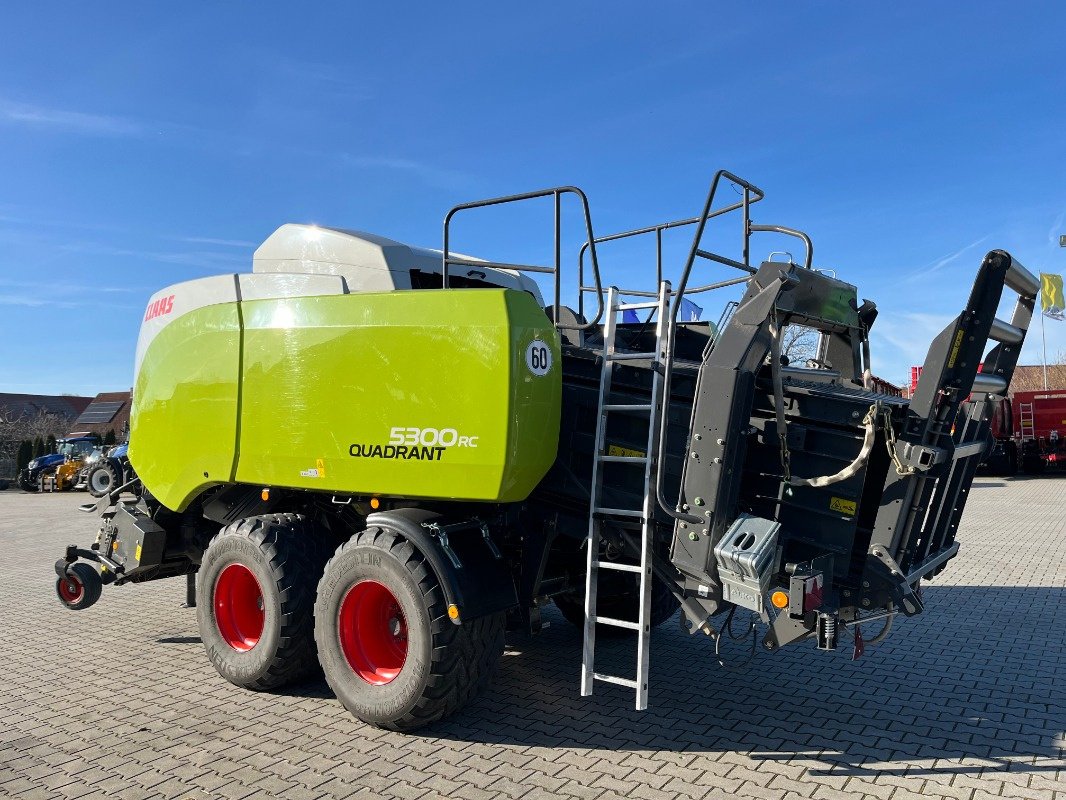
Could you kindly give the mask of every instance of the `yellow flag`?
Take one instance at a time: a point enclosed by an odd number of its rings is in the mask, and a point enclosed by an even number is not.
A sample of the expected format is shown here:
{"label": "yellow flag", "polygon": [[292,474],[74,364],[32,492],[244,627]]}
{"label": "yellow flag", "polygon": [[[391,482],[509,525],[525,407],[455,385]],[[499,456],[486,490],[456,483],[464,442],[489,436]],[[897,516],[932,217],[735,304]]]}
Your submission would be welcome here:
{"label": "yellow flag", "polygon": [[1040,273],[1041,285],[1041,307],[1044,314],[1054,318],[1063,319],[1066,304],[1064,300],[1063,277],[1057,274]]}

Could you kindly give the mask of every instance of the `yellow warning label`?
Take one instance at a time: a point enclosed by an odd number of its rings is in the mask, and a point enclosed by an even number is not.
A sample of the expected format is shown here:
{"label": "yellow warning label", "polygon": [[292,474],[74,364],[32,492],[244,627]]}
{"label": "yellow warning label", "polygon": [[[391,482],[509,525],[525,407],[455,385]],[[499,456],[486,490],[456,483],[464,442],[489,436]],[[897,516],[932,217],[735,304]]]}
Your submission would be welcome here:
{"label": "yellow warning label", "polygon": [[961,344],[965,335],[965,331],[960,328],[957,332],[947,364],[948,368],[953,368],[958,355]]}
{"label": "yellow warning label", "polygon": [[139,562],[141,557],[142,548],[141,544],[138,544],[135,550],[135,560]]}
{"label": "yellow warning label", "polygon": [[637,457],[644,457],[646,452],[627,448],[616,445],[609,445],[607,449],[607,455],[610,456]]}
{"label": "yellow warning label", "polygon": [[831,497],[830,504],[830,510],[851,516],[855,515],[857,508],[857,502],[837,497]]}
{"label": "yellow warning label", "polygon": [[324,459],[320,458],[316,460],[316,465],[318,473],[318,478],[325,478],[326,474],[324,463]]}

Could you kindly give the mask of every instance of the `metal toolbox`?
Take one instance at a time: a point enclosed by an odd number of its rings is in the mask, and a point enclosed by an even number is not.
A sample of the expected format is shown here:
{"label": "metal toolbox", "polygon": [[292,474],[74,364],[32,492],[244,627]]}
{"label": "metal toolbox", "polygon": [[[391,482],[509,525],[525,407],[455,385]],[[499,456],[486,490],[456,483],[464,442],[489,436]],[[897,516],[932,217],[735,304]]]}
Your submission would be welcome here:
{"label": "metal toolbox", "polygon": [[764,611],[764,596],[773,573],[780,523],[743,513],[730,527],[726,534],[714,548],[714,554],[722,584],[724,600],[760,613]]}

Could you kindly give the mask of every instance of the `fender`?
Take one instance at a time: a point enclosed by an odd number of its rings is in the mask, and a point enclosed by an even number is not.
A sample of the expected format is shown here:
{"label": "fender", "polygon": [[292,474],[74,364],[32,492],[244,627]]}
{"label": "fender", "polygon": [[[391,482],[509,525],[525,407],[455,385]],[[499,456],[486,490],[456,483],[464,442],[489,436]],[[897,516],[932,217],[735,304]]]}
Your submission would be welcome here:
{"label": "fender", "polygon": [[372,513],[366,519],[367,526],[377,526],[388,529],[404,537],[424,556],[441,584],[447,605],[456,605],[459,609],[459,617],[452,620],[456,625],[491,614],[512,609],[518,606],[517,594],[507,562],[493,553],[476,528],[453,536],[449,541],[449,547],[457,557],[462,566],[456,567],[442,546],[440,541],[426,525],[462,521],[446,518],[440,514],[423,509],[406,508]]}

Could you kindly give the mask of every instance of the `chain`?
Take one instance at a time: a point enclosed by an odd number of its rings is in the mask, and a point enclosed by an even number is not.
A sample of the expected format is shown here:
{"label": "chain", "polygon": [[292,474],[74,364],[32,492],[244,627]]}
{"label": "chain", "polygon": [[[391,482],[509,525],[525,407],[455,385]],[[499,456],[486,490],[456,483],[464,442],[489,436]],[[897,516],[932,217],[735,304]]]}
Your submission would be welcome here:
{"label": "chain", "polygon": [[892,424],[891,413],[891,409],[880,406],[879,411],[882,417],[886,438],[886,445],[889,454],[895,465],[896,471],[899,476],[905,476],[914,474],[916,470],[914,467],[903,464],[896,450],[896,435]]}

